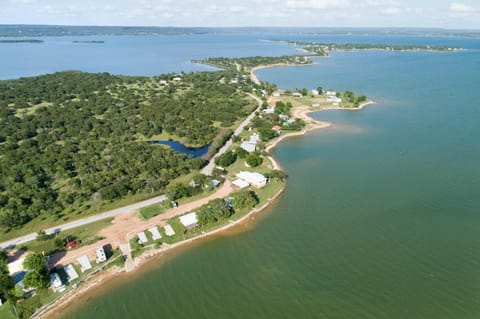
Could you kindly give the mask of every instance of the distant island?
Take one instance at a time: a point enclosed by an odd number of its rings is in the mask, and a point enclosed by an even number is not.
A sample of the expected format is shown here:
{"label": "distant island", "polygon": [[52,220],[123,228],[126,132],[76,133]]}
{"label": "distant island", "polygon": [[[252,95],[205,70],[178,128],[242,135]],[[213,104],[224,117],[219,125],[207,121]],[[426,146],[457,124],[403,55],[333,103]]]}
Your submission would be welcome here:
{"label": "distant island", "polygon": [[75,40],[73,41],[72,42],[72,43],[79,44],[102,44],[106,42],[102,40]]}
{"label": "distant island", "polygon": [[373,50],[396,51],[425,51],[446,52],[459,51],[464,49],[454,47],[442,46],[418,45],[404,45],[382,44],[354,43],[325,43],[311,42],[288,40],[270,40],[276,42],[283,42],[290,45],[301,46],[303,51],[319,56],[328,56],[328,52],[341,50],[345,51],[360,50]]}
{"label": "distant island", "polygon": [[43,40],[29,39],[22,39],[20,40],[0,40],[0,44],[7,44],[24,43],[44,43],[44,41]]}

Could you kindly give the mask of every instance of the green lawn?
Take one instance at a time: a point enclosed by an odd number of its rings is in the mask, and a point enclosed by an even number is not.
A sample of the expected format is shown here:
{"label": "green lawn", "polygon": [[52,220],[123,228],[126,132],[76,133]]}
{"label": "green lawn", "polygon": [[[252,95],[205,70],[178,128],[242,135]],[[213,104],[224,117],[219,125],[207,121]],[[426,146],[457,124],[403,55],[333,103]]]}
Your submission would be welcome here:
{"label": "green lawn", "polygon": [[139,214],[140,217],[144,220],[148,220],[153,217],[161,214],[165,212],[168,208],[162,203],[158,204],[156,204],[140,209]]}

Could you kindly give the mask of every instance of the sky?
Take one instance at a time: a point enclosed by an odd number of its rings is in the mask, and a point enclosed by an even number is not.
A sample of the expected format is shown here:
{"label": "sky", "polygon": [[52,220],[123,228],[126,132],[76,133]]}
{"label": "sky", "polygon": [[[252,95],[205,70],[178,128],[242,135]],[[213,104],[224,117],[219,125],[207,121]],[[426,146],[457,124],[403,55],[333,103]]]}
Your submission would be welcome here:
{"label": "sky", "polygon": [[216,27],[239,26],[357,27],[433,27],[453,29],[480,29],[480,0],[320,0],[153,0],[0,0],[0,24],[46,24],[69,25],[117,25],[140,26],[201,26]]}

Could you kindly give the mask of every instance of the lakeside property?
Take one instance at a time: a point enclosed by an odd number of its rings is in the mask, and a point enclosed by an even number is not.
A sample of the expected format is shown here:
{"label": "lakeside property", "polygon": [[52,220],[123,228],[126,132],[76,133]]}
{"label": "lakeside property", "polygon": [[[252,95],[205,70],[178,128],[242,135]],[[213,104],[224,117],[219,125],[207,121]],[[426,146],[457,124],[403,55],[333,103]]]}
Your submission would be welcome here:
{"label": "lakeside property", "polygon": [[[47,299],[54,299],[54,304],[72,294],[77,294],[90,285],[84,283],[90,281],[92,276],[106,267],[101,263],[106,262],[113,269],[107,277],[116,275],[119,271],[131,271],[144,262],[145,258],[173,248],[178,244],[190,241],[228,228],[245,219],[252,213],[264,207],[282,192],[286,175],[280,171],[274,159],[262,152],[268,151],[275,142],[285,137],[319,127],[324,127],[322,123],[315,123],[307,117],[299,118],[292,116],[301,105],[306,106],[294,99],[302,98],[304,103],[310,103],[309,98],[314,99],[313,93],[319,98],[323,95],[323,107],[335,101],[329,101],[330,92],[311,92],[311,97],[298,92],[283,92],[284,101],[267,97],[275,87],[269,86],[251,87],[250,78],[244,75],[224,75],[217,81],[230,85],[249,84],[248,89],[264,98],[259,100],[259,108],[249,124],[239,134],[232,137],[233,142],[225,152],[216,158],[215,163],[220,166],[214,170],[214,180],[200,174],[187,185],[173,184],[166,192],[173,206],[162,204],[162,208],[141,209],[142,222],[136,213],[123,217],[117,217],[113,225],[108,221],[99,223],[100,231],[80,234],[74,229],[70,234],[62,234],[63,240],[54,240],[45,233],[46,239],[40,239],[22,247],[34,255],[49,250],[53,252],[49,265],[54,274],[59,273],[54,284],[57,288]],[[62,247],[63,242],[68,242],[68,251],[64,254]],[[93,267],[88,261],[96,258],[97,266]],[[29,302],[25,302],[25,314],[29,311]],[[105,246],[108,252],[99,255],[99,248],[102,252]],[[210,195],[202,194],[206,188],[210,190]],[[235,69],[244,69],[235,62]],[[66,282],[69,286],[60,285],[56,282]],[[191,193],[197,188],[203,191]],[[67,269],[56,265],[67,265]],[[19,250],[19,254],[29,254]]]}

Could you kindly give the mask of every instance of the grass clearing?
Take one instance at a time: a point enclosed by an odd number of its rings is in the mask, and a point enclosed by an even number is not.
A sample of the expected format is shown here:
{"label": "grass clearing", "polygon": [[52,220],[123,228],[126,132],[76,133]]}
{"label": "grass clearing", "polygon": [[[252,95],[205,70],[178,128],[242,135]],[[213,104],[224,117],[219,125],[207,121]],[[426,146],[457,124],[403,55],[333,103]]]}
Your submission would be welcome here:
{"label": "grass clearing", "polygon": [[153,217],[157,216],[164,213],[168,208],[165,203],[158,203],[160,204],[156,204],[140,209],[139,214],[140,218],[144,220],[148,220]]}

